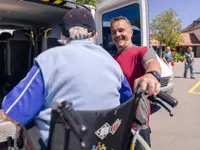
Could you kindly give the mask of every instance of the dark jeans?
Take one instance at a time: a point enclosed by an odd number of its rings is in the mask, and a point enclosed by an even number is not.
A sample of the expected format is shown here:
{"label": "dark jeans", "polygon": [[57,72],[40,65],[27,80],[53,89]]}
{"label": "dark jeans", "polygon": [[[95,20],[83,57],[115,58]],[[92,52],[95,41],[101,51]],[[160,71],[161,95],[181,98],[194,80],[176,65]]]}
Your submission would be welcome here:
{"label": "dark jeans", "polygon": [[[151,131],[150,128],[145,129],[141,130],[140,129],[140,134],[150,147],[151,147],[150,135]],[[136,143],[135,148],[135,150],[143,150],[143,147],[141,146],[140,145],[137,141]]]}
{"label": "dark jeans", "polygon": [[187,75],[188,67],[190,70],[190,77],[193,78],[194,76],[194,67],[193,63],[188,63],[188,65],[185,65],[184,72],[184,76],[186,79]]}

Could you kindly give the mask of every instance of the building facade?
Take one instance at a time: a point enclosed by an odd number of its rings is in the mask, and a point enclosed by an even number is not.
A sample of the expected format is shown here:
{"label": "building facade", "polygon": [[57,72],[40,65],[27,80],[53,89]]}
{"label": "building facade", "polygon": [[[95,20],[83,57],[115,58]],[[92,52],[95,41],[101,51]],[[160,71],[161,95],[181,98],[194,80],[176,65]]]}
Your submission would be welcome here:
{"label": "building facade", "polygon": [[177,44],[177,51],[181,53],[184,53],[186,51],[187,47],[191,46],[193,49],[195,57],[200,57],[200,18],[196,20],[191,24],[187,27],[184,29],[183,30],[181,35],[182,41]]}
{"label": "building facade", "polygon": [[[196,57],[200,57],[200,18],[196,20],[187,27],[184,29],[182,31],[181,35],[180,35],[182,40],[178,43],[177,42],[176,51],[182,54],[184,54],[189,46],[191,46],[193,49],[195,58]],[[151,36],[150,39],[150,44],[156,49],[160,48],[159,42],[152,37],[154,36]],[[162,48],[164,51],[165,44],[164,45],[163,43]]]}

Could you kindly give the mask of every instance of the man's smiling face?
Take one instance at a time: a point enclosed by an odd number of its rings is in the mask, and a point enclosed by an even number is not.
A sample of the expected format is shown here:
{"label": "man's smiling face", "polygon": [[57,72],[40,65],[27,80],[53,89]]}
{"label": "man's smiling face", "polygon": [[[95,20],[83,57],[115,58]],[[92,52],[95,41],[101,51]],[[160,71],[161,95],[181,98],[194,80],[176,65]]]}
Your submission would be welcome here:
{"label": "man's smiling face", "polygon": [[133,32],[130,26],[127,21],[121,19],[121,20],[116,21],[111,24],[111,29],[112,39],[114,43],[118,49],[118,52],[124,51],[125,50],[131,46],[132,45],[132,41],[131,38],[133,34]]}

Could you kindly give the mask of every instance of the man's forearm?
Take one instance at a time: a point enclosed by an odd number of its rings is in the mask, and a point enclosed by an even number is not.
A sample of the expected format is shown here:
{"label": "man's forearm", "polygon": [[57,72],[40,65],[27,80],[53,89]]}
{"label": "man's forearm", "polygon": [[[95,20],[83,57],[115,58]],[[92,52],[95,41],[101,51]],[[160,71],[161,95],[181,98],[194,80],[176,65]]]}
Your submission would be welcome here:
{"label": "man's forearm", "polygon": [[152,59],[150,60],[149,60],[144,63],[144,67],[146,72],[154,70],[155,71],[156,71],[161,75],[162,72],[160,64],[157,60],[153,59]]}

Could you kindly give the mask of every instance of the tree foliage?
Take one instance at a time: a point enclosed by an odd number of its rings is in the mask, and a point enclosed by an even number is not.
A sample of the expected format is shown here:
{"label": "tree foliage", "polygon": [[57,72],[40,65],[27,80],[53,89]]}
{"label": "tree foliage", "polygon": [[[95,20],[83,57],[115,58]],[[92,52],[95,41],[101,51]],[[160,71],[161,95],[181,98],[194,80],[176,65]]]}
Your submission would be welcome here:
{"label": "tree foliage", "polygon": [[152,21],[151,26],[150,24],[151,31],[154,36],[159,42],[161,44],[165,44],[173,49],[175,49],[177,42],[181,41],[181,37],[180,36],[182,29],[181,20],[176,18],[178,16],[175,10],[170,8],[169,10],[165,11],[164,12],[157,15]]}
{"label": "tree foliage", "polygon": [[83,4],[87,4],[91,5],[95,7],[97,3],[100,3],[104,0],[76,0],[76,2],[83,3]]}

